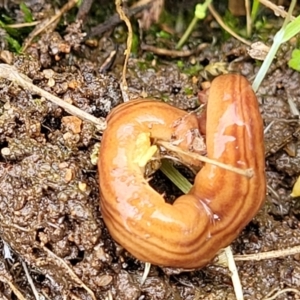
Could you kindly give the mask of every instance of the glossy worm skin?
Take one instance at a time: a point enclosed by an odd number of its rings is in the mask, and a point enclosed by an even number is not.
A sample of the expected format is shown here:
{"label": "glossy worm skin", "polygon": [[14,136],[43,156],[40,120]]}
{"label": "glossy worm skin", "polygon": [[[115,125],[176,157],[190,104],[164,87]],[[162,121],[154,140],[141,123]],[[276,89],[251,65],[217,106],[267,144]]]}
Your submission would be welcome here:
{"label": "glossy worm skin", "polygon": [[208,164],[203,167],[196,176],[193,188],[189,193],[178,198],[172,205],[165,202],[162,196],[151,188],[144,177],[143,170],[135,159],[138,155],[140,146],[137,142],[141,133],[149,133],[154,140],[160,139],[166,141],[176,140],[183,149],[192,151],[193,133],[197,128],[197,121],[195,116],[161,102],[146,100],[133,101],[122,105],[113,110],[108,119],[108,126],[103,136],[98,165],[100,179],[101,207],[103,218],[113,238],[138,259],[158,265],[190,269],[201,267],[211,261],[218,251],[231,243],[256,214],[264,202],[266,185],[263,137],[263,125],[256,97],[246,79],[240,75],[221,75],[213,81],[210,89],[207,110],[207,130],[206,134],[207,152],[209,158],[243,169],[253,168],[254,176],[250,179],[230,171]]}

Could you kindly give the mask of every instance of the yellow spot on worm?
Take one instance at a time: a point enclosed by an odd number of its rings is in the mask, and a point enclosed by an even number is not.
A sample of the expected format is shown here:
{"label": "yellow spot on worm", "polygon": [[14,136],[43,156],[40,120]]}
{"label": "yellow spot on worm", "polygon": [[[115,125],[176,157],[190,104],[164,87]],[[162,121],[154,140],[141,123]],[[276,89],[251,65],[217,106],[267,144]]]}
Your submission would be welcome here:
{"label": "yellow spot on worm", "polygon": [[135,143],[136,143],[136,147],[134,153],[134,160],[132,160],[140,166],[138,167],[145,167],[148,162],[153,156],[156,152],[157,150],[157,146],[155,145],[151,145],[150,138],[150,133],[148,132],[139,134]]}

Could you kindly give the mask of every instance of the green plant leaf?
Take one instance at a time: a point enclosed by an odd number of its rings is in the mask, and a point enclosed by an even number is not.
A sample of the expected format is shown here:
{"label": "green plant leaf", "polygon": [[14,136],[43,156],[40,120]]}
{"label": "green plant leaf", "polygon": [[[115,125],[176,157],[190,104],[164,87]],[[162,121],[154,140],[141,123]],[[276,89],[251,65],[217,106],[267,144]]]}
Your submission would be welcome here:
{"label": "green plant leaf", "polygon": [[286,42],[292,38],[293,37],[300,32],[300,14],[298,17],[289,23],[288,24],[285,29],[284,35],[282,41],[282,43]]}
{"label": "green plant leaf", "polygon": [[26,23],[30,23],[33,22],[33,18],[32,14],[30,10],[25,4],[23,1],[20,5],[20,8],[24,15],[24,19]]}
{"label": "green plant leaf", "polygon": [[192,184],[169,162],[166,160],[164,158],[161,162],[162,164],[160,170],[177,186],[183,193],[187,194],[190,190],[192,186]]}
{"label": "green plant leaf", "polygon": [[282,43],[284,43],[291,39],[293,37],[300,32],[300,14],[298,17],[289,23],[288,24],[285,29],[284,34],[282,41]]}
{"label": "green plant leaf", "polygon": [[5,38],[7,41],[9,45],[15,52],[20,53],[22,49],[22,48],[18,41],[12,37],[7,35],[6,34]]}
{"label": "green plant leaf", "polygon": [[0,27],[4,29],[7,33],[8,35],[16,37],[20,35],[19,34],[18,32],[15,28],[11,28],[6,25],[6,24],[1,21],[0,22]]}
{"label": "green plant leaf", "polygon": [[299,72],[300,72],[300,49],[294,49],[292,53],[292,57],[291,58],[288,62],[288,64],[290,68],[295,70]]}

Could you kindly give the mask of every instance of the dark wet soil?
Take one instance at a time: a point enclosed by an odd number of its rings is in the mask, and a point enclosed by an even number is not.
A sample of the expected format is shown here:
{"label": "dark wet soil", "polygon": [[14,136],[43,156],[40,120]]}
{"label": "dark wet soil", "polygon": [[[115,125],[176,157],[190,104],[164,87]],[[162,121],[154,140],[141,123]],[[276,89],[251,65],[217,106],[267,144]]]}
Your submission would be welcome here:
{"label": "dark wet soil", "polygon": [[[0,285],[1,299],[22,299],[20,294],[27,299],[36,299],[29,278],[31,278],[39,299],[84,299],[157,300],[236,299],[228,269],[213,264],[200,270],[180,273],[152,266],[144,285],[140,284],[145,264],[138,261],[112,240],[103,222],[99,208],[98,176],[95,160],[102,134],[90,122],[66,118],[70,115],[55,104],[5,79],[0,79],[0,219],[1,245],[0,262]],[[126,28],[120,25],[88,43],[83,40],[85,29],[100,22],[91,18],[83,28],[77,23],[73,23],[76,12],[72,11],[56,29],[40,35],[23,54],[13,54],[9,45],[1,33],[1,55],[3,62],[8,62],[30,78],[34,84],[89,113],[97,117],[106,117],[110,110],[122,102],[120,86],[121,70],[124,57]],[[300,173],[299,126],[298,116],[292,114],[287,98],[291,99],[300,108],[300,73],[289,69],[287,62],[297,42],[293,41],[281,48],[257,94],[265,126],[272,124],[265,135],[267,179],[269,187],[265,204],[255,218],[232,244],[234,254],[248,254],[287,249],[300,244],[300,215],[299,200],[290,197],[293,185]],[[202,49],[186,58],[173,58],[142,50],[138,47],[129,61],[127,76],[130,97],[143,96],[158,98],[184,109],[194,109],[199,106],[197,95],[204,82],[225,71],[238,72],[252,81],[261,64],[248,56],[246,47],[233,38],[224,39],[224,34],[212,17],[208,17],[194,32],[187,47],[193,49],[203,42]],[[300,258],[297,254],[264,260],[237,262],[245,299],[262,299],[272,290],[289,288],[300,289]],[[174,48],[176,37],[165,39],[150,31],[142,33],[141,42],[162,48]],[[53,7],[51,1],[24,1],[38,21]],[[153,180],[153,185],[167,193],[171,199],[179,191],[159,172]],[[17,24],[25,21],[16,0],[7,4],[7,10],[1,10]],[[193,11],[193,3],[188,2],[184,5],[176,4],[176,8],[185,15]],[[279,20],[275,16],[265,42],[271,44],[271,35],[279,28],[273,27]],[[276,299],[298,299],[293,292],[280,294]],[[260,35],[254,34],[252,39],[257,42],[264,33],[262,29]],[[99,7],[95,4],[90,14],[94,17]],[[117,57],[106,65],[113,50]],[[25,274],[24,265],[28,267],[29,277]]]}

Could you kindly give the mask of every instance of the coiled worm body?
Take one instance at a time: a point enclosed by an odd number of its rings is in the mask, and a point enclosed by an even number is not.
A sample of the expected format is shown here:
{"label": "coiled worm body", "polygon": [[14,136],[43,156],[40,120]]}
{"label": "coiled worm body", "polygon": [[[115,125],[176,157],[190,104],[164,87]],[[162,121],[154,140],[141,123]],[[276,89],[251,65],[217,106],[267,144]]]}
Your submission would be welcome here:
{"label": "coiled worm body", "polygon": [[195,133],[198,129],[198,124],[195,116],[164,103],[152,100],[134,100],[121,105],[112,111],[107,120],[109,125],[103,135],[98,165],[99,173],[101,199],[100,203],[102,215],[112,237],[138,259],[158,265],[190,269],[201,267],[211,261],[218,251],[231,243],[256,214],[264,202],[266,185],[263,137],[263,125],[256,97],[247,80],[241,75],[222,75],[213,80],[210,90],[207,108],[206,144],[208,158],[243,169],[252,169],[254,175],[249,178],[207,163],[203,167],[196,176],[193,187],[189,193],[180,197],[172,204],[166,203],[161,195],[151,188],[144,176],[144,169],[139,160],[150,146],[150,140],[177,141],[176,145],[187,151],[192,150]]}

